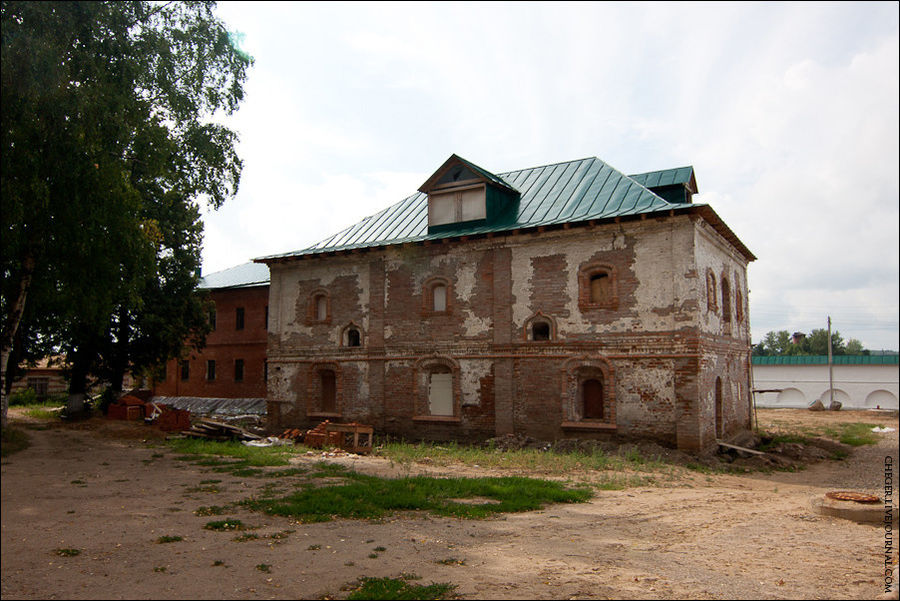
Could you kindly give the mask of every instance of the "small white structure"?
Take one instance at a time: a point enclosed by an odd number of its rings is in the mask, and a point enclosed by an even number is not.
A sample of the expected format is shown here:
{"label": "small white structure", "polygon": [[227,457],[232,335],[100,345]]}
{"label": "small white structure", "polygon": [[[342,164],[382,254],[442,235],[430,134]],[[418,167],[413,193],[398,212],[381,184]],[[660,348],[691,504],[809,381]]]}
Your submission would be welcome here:
{"label": "small white structure", "polygon": [[[779,408],[805,408],[819,399],[827,408],[832,398],[829,387],[829,367],[827,356],[752,356],[753,389],[757,391],[768,390],[780,390],[780,392],[755,392],[758,407]],[[833,357],[832,371],[833,399],[840,402],[844,408],[863,409],[876,408],[897,410],[900,393],[900,359],[897,355],[859,356],[842,355]]]}

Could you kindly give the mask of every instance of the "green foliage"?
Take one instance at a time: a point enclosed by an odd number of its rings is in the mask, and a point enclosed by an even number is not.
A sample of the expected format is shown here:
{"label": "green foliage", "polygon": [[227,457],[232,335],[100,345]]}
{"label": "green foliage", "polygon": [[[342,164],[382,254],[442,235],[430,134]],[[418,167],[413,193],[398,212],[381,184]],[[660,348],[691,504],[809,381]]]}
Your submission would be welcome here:
{"label": "green foliage", "polygon": [[456,586],[448,583],[434,583],[427,585],[409,584],[406,579],[388,578],[375,578],[365,577],[360,580],[356,589],[347,596],[347,600],[428,600],[451,599]]}
{"label": "green foliage", "polygon": [[[2,166],[2,226],[0,268],[4,274],[0,297],[3,322],[2,351],[5,356],[13,345],[65,353],[73,365],[69,391],[83,393],[89,373],[107,377],[118,390],[125,370],[139,371],[180,353],[185,338],[202,345],[206,326],[203,299],[195,294],[202,239],[199,202],[217,208],[237,191],[242,163],[235,150],[236,133],[210,120],[218,113],[235,111],[241,100],[250,57],[238,50],[209,2],[2,2],[2,124],[0,142]],[[26,299],[19,335],[16,318],[21,299]]]}
{"label": "green foliage", "polygon": [[157,544],[162,544],[183,541],[183,537],[179,536],[160,536],[156,541]]}
{"label": "green foliage", "polygon": [[[813,329],[809,334],[805,334],[795,344],[792,334],[786,330],[770,331],[764,336],[763,341],[753,347],[752,353],[759,356],[780,355],[828,355],[828,329]],[[845,343],[840,333],[835,329],[831,335],[833,355],[858,355],[869,354],[868,350],[863,349],[862,344],[859,340],[852,338]]]}
{"label": "green foliage", "polygon": [[81,551],[79,549],[69,548],[58,548],[54,550],[56,555],[63,557],[72,557],[80,555]]}
{"label": "green foliage", "polygon": [[11,394],[9,398],[9,406],[15,406],[34,405],[38,403],[36,391],[33,388],[27,387]]}
{"label": "green foliage", "polygon": [[[418,477],[394,479],[384,479],[350,472],[345,475],[351,482],[344,484],[299,491],[278,499],[249,499],[241,503],[249,508],[269,514],[292,517],[302,522],[314,522],[329,521],[334,516],[357,519],[379,519],[394,511],[423,510],[439,515],[473,519],[485,518],[499,513],[528,511],[538,509],[548,503],[586,502],[593,494],[586,488],[568,489],[560,483],[521,477],[493,478],[440,478]],[[477,499],[471,504],[462,499]]]}

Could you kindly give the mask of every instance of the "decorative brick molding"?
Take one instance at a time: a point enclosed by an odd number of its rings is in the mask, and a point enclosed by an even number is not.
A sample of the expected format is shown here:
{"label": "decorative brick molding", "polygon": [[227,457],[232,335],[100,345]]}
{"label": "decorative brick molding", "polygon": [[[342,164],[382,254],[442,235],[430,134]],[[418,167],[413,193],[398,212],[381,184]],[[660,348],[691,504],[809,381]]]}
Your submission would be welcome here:
{"label": "decorative brick molding", "polygon": [[[340,346],[343,348],[360,348],[365,346],[365,334],[361,326],[352,321],[343,327],[340,333]],[[350,338],[354,329],[358,336],[357,344],[350,344]]]}
{"label": "decorative brick molding", "polygon": [[[581,311],[603,310],[614,310],[618,309],[619,300],[617,271],[613,265],[597,261],[584,264],[579,268],[578,276],[579,292],[579,307]],[[609,278],[604,298],[592,298],[592,280],[600,277]]]}
{"label": "decorative brick molding", "polygon": [[[557,340],[557,327],[556,320],[551,316],[545,314],[541,311],[538,311],[526,320],[522,334],[523,340],[530,342],[548,342]],[[535,340],[533,326],[542,323],[547,324],[549,330],[547,339],[543,340]]]}
{"label": "decorative brick molding", "polygon": [[[422,316],[426,317],[434,315],[447,315],[452,313],[454,303],[453,300],[454,296],[451,282],[448,278],[441,276],[432,276],[423,282],[422,293]],[[445,292],[445,306],[444,310],[435,310],[434,305],[434,289],[439,286],[444,286]]]}
{"label": "decorative brick molding", "polygon": [[[343,386],[340,364],[336,362],[320,362],[312,365],[308,373],[306,408],[307,417],[328,418],[336,418],[342,416]],[[330,371],[334,377],[334,406],[331,411],[325,404],[323,385],[323,373]]]}
{"label": "decorative brick molding", "polygon": [[[562,371],[562,401],[563,428],[607,430],[616,429],[615,375],[612,365],[605,357],[580,356],[567,360]],[[585,418],[582,395],[584,382],[593,379],[599,380],[602,385],[602,418]]]}
{"label": "decorative brick molding", "polygon": [[[460,365],[456,360],[448,356],[434,354],[418,359],[414,365],[414,376],[416,389],[415,398],[414,421],[429,421],[445,423],[458,423],[461,409]],[[429,405],[429,390],[430,374],[435,373],[447,373],[452,375],[453,415],[431,415]]]}
{"label": "decorative brick molding", "polygon": [[[331,298],[327,289],[323,288],[319,288],[310,293],[308,302],[307,315],[307,325],[320,324],[330,324],[332,315],[331,312]],[[320,298],[324,299],[325,307],[325,314],[324,319],[320,318],[318,308]]]}

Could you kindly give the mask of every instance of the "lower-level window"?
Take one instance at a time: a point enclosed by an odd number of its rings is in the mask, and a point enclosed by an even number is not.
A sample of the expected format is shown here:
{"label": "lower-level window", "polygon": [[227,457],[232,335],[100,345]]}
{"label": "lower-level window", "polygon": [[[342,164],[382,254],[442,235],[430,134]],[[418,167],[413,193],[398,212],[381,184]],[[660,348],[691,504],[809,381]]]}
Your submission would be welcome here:
{"label": "lower-level window", "polygon": [[319,372],[321,399],[321,411],[328,413],[332,413],[336,412],[336,377],[334,371],[325,369]]}
{"label": "lower-level window", "polygon": [[235,367],[234,378],[235,382],[242,382],[244,378],[244,359],[235,359]]}
{"label": "lower-level window", "polygon": [[429,414],[439,416],[452,416],[454,413],[453,390],[453,379],[452,374],[448,368],[446,371],[433,371],[429,373],[429,388],[428,392]]}
{"label": "lower-level window", "polygon": [[582,382],[581,393],[581,399],[584,419],[604,419],[604,410],[603,406],[604,402],[602,381],[599,379],[591,378]]}

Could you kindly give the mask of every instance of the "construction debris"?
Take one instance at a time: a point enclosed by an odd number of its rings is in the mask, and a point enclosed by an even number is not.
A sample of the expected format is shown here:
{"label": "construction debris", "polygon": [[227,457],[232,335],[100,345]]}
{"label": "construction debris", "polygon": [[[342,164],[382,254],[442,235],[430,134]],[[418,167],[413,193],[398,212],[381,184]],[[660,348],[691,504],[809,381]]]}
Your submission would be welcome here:
{"label": "construction debris", "polygon": [[[332,447],[358,454],[366,454],[371,453],[374,427],[353,422],[349,423],[333,423],[325,420],[312,429],[303,434],[303,443],[307,446],[314,448]],[[281,437],[286,438],[296,439],[295,430],[288,430]]]}
{"label": "construction debris", "polygon": [[242,440],[260,440],[262,437],[235,426],[212,420],[203,418],[196,421],[189,429],[182,432],[185,436],[219,441]]}

